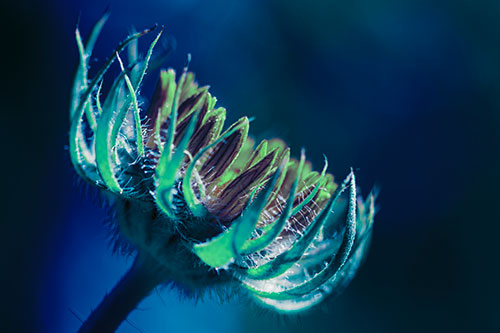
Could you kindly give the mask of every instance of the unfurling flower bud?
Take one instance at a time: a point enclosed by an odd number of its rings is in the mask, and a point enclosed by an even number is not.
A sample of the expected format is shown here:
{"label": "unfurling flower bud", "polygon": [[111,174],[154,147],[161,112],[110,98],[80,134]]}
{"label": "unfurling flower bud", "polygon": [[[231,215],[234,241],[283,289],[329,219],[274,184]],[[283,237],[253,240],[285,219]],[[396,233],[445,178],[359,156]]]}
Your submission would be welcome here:
{"label": "unfurling flower bud", "polygon": [[[77,29],[77,38],[81,59],[75,79],[71,109],[70,152],[73,165],[83,179],[108,193],[116,213],[116,225],[121,246],[148,257],[161,267],[165,282],[173,282],[195,293],[208,287],[239,285],[260,303],[283,312],[294,312],[310,308],[331,294],[338,294],[352,278],[366,252],[370,239],[375,209],[373,192],[365,201],[356,194],[355,174],[351,171],[339,185],[327,171],[327,161],[321,172],[313,171],[302,150],[299,159],[291,158],[288,146],[280,139],[264,140],[257,144],[249,135],[249,121],[245,116],[224,130],[226,110],[216,106],[216,100],[205,87],[199,87],[193,74],[185,69],[178,79],[173,69],[161,70],[159,82],[146,112],[142,116],[139,95],[142,81],[147,71],[154,47],[160,37],[160,32],[143,58],[137,58],[132,51],[127,66],[121,62],[120,52],[150,30],[134,34],[121,43],[92,80],[87,79],[87,60],[105,18],[93,28],[86,46],[82,42]],[[101,87],[104,75],[116,59],[122,67],[105,98],[101,97]]]}

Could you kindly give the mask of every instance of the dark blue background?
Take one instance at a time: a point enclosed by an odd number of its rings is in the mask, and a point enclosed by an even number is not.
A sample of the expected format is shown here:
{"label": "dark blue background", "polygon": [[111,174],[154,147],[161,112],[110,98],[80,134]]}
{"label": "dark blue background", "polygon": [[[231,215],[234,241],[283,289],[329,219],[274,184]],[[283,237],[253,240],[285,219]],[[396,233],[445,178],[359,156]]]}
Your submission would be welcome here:
{"label": "dark blue background", "polygon": [[[112,14],[96,47],[93,67],[97,67],[134,25],[138,30],[159,22],[177,47],[165,65],[180,70],[190,52],[193,58],[190,68],[197,74],[198,82],[211,85],[211,91],[228,110],[229,122],[243,115],[256,116],[250,131],[259,138],[279,136],[289,143],[295,156],[303,145],[316,168],[320,168],[323,152],[329,157],[330,170],[340,179],[354,166],[364,195],[376,183],[382,187],[372,246],[368,260],[345,293],[308,314],[290,320],[277,317],[237,300],[221,306],[210,300],[196,305],[190,300],[180,300],[175,290],[163,290],[149,297],[121,328],[119,332],[301,332],[310,331],[343,332],[385,332],[500,331],[498,236],[500,222],[498,204],[500,140],[500,3],[496,1],[262,1],[126,1],[110,1]],[[65,147],[67,140],[69,87],[78,56],[73,36],[75,23],[81,11],[80,26],[84,37],[107,5],[96,0],[78,1],[53,0],[42,2],[2,2],[2,100],[2,172],[4,176],[2,232],[0,326],[4,332],[72,332],[79,326],[78,316],[85,317],[130,265],[132,260],[112,255],[107,242],[107,232],[102,223],[106,216],[93,189],[86,191],[73,172]],[[151,94],[158,73],[151,73],[142,92],[146,98]]]}

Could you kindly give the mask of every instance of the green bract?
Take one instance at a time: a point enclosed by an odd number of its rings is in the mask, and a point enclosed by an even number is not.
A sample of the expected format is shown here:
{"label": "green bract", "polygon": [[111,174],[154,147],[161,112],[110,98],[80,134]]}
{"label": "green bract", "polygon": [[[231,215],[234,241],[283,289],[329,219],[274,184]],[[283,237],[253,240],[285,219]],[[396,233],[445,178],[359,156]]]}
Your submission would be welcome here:
{"label": "green bract", "polygon": [[[106,15],[95,26],[84,46],[77,28],[76,35],[80,58],[75,78],[70,110],[71,126],[69,135],[71,160],[78,174],[84,179],[109,193],[116,212],[118,236],[127,246],[154,259],[167,271],[170,280],[194,291],[213,286],[240,285],[261,303],[284,312],[291,312],[307,309],[323,300],[327,295],[339,293],[353,277],[367,249],[371,234],[374,212],[374,193],[364,202],[356,193],[355,174],[351,171],[339,187],[327,171],[327,162],[321,173],[313,171],[302,150],[299,161],[290,157],[290,150],[281,139],[263,140],[254,149],[254,140],[248,136],[249,121],[245,116],[223,131],[226,109],[215,107],[216,100],[208,91],[208,87],[199,87],[192,74],[185,69],[177,81],[175,71],[171,69],[161,71],[158,85],[145,113],[141,113],[140,88],[161,31],[153,41],[144,57],[137,56],[136,45],[138,38],[154,30],[150,29],[131,35],[118,46],[92,80],[88,80],[88,59],[98,35],[106,19]],[[105,73],[116,59],[122,71],[113,81],[104,99],[100,94]],[[123,64],[120,54],[128,46],[130,51],[127,65]]]}

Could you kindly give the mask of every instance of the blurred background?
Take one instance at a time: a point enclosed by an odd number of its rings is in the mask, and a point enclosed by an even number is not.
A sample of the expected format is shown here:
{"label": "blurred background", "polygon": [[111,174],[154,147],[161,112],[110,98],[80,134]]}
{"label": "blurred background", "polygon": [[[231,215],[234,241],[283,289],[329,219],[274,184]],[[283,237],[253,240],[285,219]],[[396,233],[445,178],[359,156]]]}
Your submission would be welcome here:
{"label": "blurred background", "polygon": [[[331,171],[340,179],[354,166],[362,193],[366,195],[375,183],[381,188],[371,250],[364,266],[344,293],[307,314],[292,318],[279,317],[239,301],[220,305],[210,300],[199,303],[181,299],[175,290],[163,290],[148,297],[118,332],[295,332],[316,331],[339,332],[500,332],[499,216],[500,98],[500,2],[496,1],[429,0],[391,1],[292,1],[110,0],[111,16],[97,44],[91,64],[95,69],[134,26],[139,30],[157,23],[166,25],[166,40],[174,48],[166,65],[181,71],[188,53],[192,54],[191,68],[201,85],[210,84],[212,93],[227,110],[229,123],[244,115],[256,117],[250,131],[259,138],[280,136],[289,144],[295,157],[303,146],[317,169],[321,167],[323,153],[329,157]],[[107,5],[96,0],[5,1],[1,4],[2,45],[1,102],[3,198],[6,214],[2,220],[0,332],[75,332],[84,319],[129,267],[132,260],[112,255],[103,223],[106,217],[94,190],[82,186],[72,168],[67,150],[69,88],[77,61],[74,30],[78,15],[84,39]],[[150,73],[142,92],[147,101],[159,73]],[[146,49],[149,36],[140,45]]]}

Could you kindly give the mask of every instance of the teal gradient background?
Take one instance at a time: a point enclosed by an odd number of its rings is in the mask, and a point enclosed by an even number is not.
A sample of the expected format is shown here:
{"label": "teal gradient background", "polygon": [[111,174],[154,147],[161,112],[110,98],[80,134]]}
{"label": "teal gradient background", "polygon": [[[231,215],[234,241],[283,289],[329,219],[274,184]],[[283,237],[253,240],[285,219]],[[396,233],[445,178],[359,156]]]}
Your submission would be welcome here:
{"label": "teal gradient background", "polygon": [[[220,105],[228,109],[228,124],[244,115],[255,117],[250,132],[258,138],[282,137],[291,146],[294,156],[304,146],[316,169],[321,167],[323,153],[329,157],[330,170],[339,180],[354,166],[362,193],[366,195],[375,183],[381,187],[371,251],[355,279],[342,295],[297,318],[285,318],[260,309],[241,298],[222,305],[211,299],[196,304],[166,287],[146,299],[118,332],[457,332],[500,332],[500,273],[498,268],[500,137],[500,7],[499,1],[340,1],[180,1],[110,1],[111,16],[97,44],[91,66],[95,69],[134,26],[139,30],[155,23],[166,25],[165,36],[173,51],[164,66],[181,70],[189,52],[192,56],[191,68],[201,85],[209,84]],[[131,265],[131,259],[112,255],[107,239],[106,210],[100,206],[98,192],[80,182],[72,169],[67,150],[69,88],[78,57],[73,32],[80,12],[80,28],[84,37],[108,4],[96,0],[8,2],[1,2],[2,27],[2,172],[4,176],[1,255],[3,298],[0,307],[0,332],[74,332],[79,326],[79,317],[85,318]],[[142,91],[146,104],[159,73],[151,73]]]}

